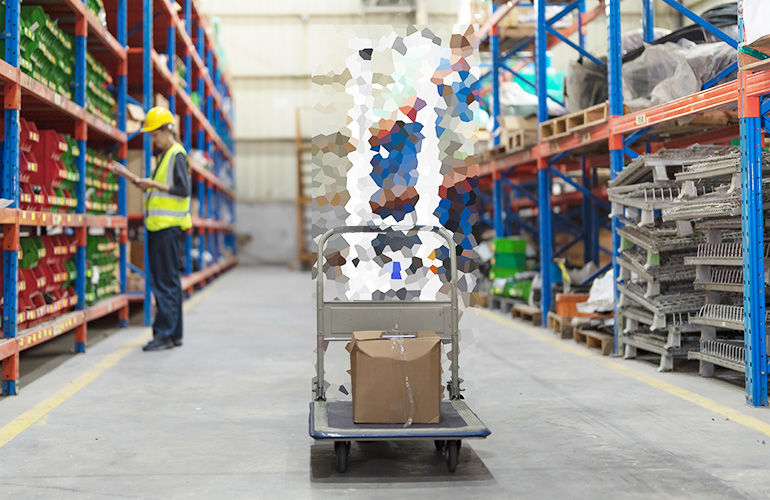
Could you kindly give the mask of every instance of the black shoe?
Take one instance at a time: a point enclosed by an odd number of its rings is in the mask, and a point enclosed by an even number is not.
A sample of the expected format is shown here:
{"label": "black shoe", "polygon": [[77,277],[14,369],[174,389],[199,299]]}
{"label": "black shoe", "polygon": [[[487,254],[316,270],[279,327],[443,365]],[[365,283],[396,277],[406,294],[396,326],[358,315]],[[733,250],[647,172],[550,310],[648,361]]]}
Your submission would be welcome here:
{"label": "black shoe", "polygon": [[174,347],[179,347],[183,345],[183,340],[181,339],[175,339],[175,337],[172,341]]}
{"label": "black shoe", "polygon": [[170,338],[156,338],[147,343],[143,348],[143,351],[155,351],[169,349],[173,347],[174,345]]}

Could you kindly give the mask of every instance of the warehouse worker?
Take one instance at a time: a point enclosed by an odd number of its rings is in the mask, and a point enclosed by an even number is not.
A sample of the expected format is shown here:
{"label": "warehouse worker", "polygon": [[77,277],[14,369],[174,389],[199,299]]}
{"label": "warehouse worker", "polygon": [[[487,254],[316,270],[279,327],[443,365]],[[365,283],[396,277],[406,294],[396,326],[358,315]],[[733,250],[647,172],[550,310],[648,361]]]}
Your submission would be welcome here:
{"label": "warehouse worker", "polygon": [[149,277],[157,307],[153,327],[153,338],[142,350],[149,351],[162,350],[182,345],[183,327],[183,294],[180,277],[180,242],[183,232],[192,226],[190,212],[190,173],[186,151],[176,138],[174,130],[174,116],[169,110],[161,107],[153,107],[147,114],[142,132],[150,134],[154,151],[159,152],[156,168],[151,178],[137,179],[134,184],[147,193],[145,204],[145,222],[147,230],[149,263],[150,267]]}

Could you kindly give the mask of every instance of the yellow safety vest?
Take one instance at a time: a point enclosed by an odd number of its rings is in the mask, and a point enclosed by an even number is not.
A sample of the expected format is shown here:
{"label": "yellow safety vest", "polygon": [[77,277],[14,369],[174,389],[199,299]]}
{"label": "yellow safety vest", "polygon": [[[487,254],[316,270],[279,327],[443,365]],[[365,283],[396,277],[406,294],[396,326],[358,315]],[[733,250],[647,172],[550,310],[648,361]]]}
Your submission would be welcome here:
{"label": "yellow safety vest", "polygon": [[[148,231],[159,231],[171,227],[179,226],[183,230],[191,229],[192,225],[190,210],[191,197],[181,197],[153,188],[148,190],[145,206],[145,223]],[[152,178],[156,182],[168,186],[173,185],[173,169],[168,166],[175,164],[175,159],[177,154],[187,155],[181,144],[176,143],[165,152]]]}

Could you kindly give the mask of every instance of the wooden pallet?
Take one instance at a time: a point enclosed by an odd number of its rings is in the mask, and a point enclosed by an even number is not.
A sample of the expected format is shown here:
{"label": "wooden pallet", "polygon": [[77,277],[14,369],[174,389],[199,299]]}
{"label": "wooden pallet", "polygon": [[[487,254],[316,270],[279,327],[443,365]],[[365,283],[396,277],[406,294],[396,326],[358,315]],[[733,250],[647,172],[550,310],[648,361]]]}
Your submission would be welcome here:
{"label": "wooden pallet", "polygon": [[598,348],[601,352],[601,354],[606,356],[612,354],[614,350],[614,336],[593,330],[586,330],[579,328],[575,328],[573,334],[574,342],[586,344],[590,348]]}
{"label": "wooden pallet", "polygon": [[540,309],[528,305],[518,304],[511,307],[511,313],[512,317],[530,323],[536,326],[541,326],[541,313]]}
{"label": "wooden pallet", "polygon": [[573,338],[573,333],[572,318],[562,317],[553,312],[549,312],[547,316],[547,327],[555,333],[560,335],[562,339]]}
{"label": "wooden pallet", "polygon": [[654,128],[656,134],[665,134],[669,136],[680,136],[702,131],[706,129],[725,127],[738,124],[740,117],[738,112],[733,110],[710,110],[694,116],[690,120],[685,123],[678,123],[674,121]]}
{"label": "wooden pallet", "polygon": [[499,146],[487,149],[481,152],[481,161],[488,161],[500,155],[505,154],[506,150],[504,145]]}
{"label": "wooden pallet", "polygon": [[539,136],[541,141],[551,140],[566,136],[584,129],[603,123],[607,122],[608,116],[608,105],[606,102],[585,109],[576,113],[572,113],[543,122],[539,126]]}
{"label": "wooden pallet", "polygon": [[502,143],[505,149],[506,153],[511,153],[521,151],[533,147],[537,142],[537,132],[534,130],[519,130],[509,131],[507,130],[503,132]]}

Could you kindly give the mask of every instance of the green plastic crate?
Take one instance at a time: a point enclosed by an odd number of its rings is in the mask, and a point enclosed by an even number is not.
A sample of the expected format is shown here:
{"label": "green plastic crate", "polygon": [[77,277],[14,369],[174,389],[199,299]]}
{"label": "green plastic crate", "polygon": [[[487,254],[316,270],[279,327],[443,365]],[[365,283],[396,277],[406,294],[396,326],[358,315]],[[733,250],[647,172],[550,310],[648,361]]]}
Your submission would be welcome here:
{"label": "green plastic crate", "polygon": [[523,271],[519,268],[507,268],[494,266],[490,272],[490,279],[512,277]]}
{"label": "green plastic crate", "polygon": [[517,238],[496,238],[493,243],[493,249],[496,255],[503,254],[526,254],[527,241],[525,239]]}
{"label": "green plastic crate", "polygon": [[526,268],[526,255],[522,254],[495,254],[493,261],[493,267],[497,268],[519,269],[517,270],[522,271]]}
{"label": "green plastic crate", "polygon": [[20,239],[20,244],[21,250],[19,258],[19,266],[23,269],[29,269],[37,267],[39,260],[45,256],[45,247],[40,237],[25,237]]}
{"label": "green plastic crate", "polygon": [[508,291],[508,296],[515,299],[519,299],[524,301],[528,301],[531,292],[532,280],[515,281]]}

